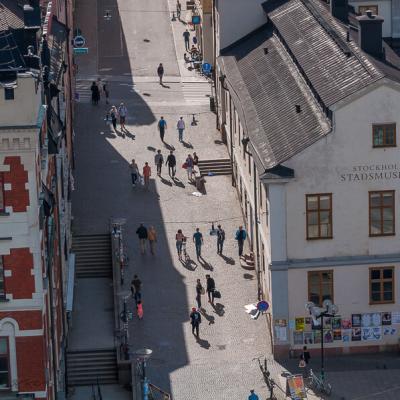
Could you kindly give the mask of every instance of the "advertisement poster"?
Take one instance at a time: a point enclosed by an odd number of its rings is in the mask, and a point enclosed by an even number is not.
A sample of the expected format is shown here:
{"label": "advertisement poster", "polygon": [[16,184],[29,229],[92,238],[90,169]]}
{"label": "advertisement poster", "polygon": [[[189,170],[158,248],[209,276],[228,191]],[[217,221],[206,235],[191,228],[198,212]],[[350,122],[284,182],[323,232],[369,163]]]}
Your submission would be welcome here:
{"label": "advertisement poster", "polygon": [[303,332],[301,331],[293,331],[293,341],[294,345],[302,345],[303,343]]}
{"label": "advertisement poster", "polygon": [[296,318],[295,321],[295,330],[298,331],[304,331],[305,325],[305,320],[302,316],[301,318]]}
{"label": "advertisement poster", "polygon": [[332,318],[330,317],[324,317],[323,320],[323,325],[324,329],[331,329],[332,327]]}
{"label": "advertisement poster", "polygon": [[380,327],[363,327],[362,330],[362,340],[365,341],[374,341],[381,340],[382,336],[382,328]]}
{"label": "advertisement poster", "polygon": [[381,313],[366,313],[361,315],[361,326],[364,327],[377,327],[381,326]]}
{"label": "advertisement poster", "polygon": [[319,330],[315,330],[314,332],[313,330],[314,336],[314,343],[316,344],[321,343],[321,332]]}
{"label": "advertisement poster", "polygon": [[333,317],[332,320],[332,329],[340,329],[341,327],[341,317]]}
{"label": "advertisement poster", "polygon": [[314,342],[314,335],[312,331],[308,332],[304,332],[303,338],[304,340],[304,344],[306,345],[315,343]]}
{"label": "advertisement poster", "polygon": [[324,343],[332,343],[333,341],[333,331],[331,330],[324,330]]}
{"label": "advertisement poster", "polygon": [[392,312],[391,315],[392,324],[400,324],[400,312]]}
{"label": "advertisement poster", "polygon": [[287,328],[284,326],[279,326],[275,325],[275,336],[277,340],[283,342],[287,341]]}
{"label": "advertisement poster", "polygon": [[354,341],[361,341],[361,328],[353,328],[352,331],[352,335],[351,340]]}
{"label": "advertisement poster", "polygon": [[292,375],[287,378],[287,384],[289,391],[288,391],[291,399],[294,400],[300,400],[305,399],[308,397],[307,396],[303,379],[303,375]]}
{"label": "advertisement poster", "polygon": [[289,320],[289,329],[290,329],[294,330],[295,328],[295,321],[293,320]]}
{"label": "advertisement poster", "polygon": [[305,330],[310,331],[312,328],[312,318],[310,317],[306,317],[305,320]]}
{"label": "advertisement poster", "polygon": [[392,316],[390,312],[383,312],[381,316],[382,324],[383,325],[391,325],[392,323]]}
{"label": "advertisement poster", "polygon": [[361,327],[361,314],[352,314],[352,319],[351,317],[352,323],[352,327],[355,328]]}
{"label": "advertisement poster", "polygon": [[352,329],[345,329],[343,330],[342,331],[342,342],[346,343],[351,341],[352,335]]}
{"label": "advertisement poster", "polygon": [[383,335],[388,335],[395,336],[397,332],[397,329],[394,327],[389,327],[385,326],[387,327],[383,327]]}
{"label": "advertisement poster", "polygon": [[351,320],[350,319],[346,319],[342,318],[341,321],[341,325],[342,329],[350,329],[352,327],[351,322]]}
{"label": "advertisement poster", "polygon": [[342,339],[342,333],[341,329],[337,329],[333,330],[333,340],[336,341],[341,341]]}
{"label": "advertisement poster", "polygon": [[285,319],[275,319],[274,325],[277,326],[282,327],[286,327],[287,325],[287,320]]}

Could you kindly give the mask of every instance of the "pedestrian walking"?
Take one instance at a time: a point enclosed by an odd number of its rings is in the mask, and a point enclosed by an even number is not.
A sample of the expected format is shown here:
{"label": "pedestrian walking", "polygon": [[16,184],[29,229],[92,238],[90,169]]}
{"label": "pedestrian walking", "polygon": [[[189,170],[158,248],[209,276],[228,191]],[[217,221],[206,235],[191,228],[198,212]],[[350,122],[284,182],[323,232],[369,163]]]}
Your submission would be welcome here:
{"label": "pedestrian walking", "polygon": [[182,116],[181,116],[177,123],[178,134],[179,138],[179,142],[183,142],[183,135],[185,128],[185,123]]}
{"label": "pedestrian walking", "polygon": [[134,159],[133,158],[129,166],[131,174],[132,186],[135,187],[139,177],[140,177],[139,170],[139,168]]}
{"label": "pedestrian walking", "polygon": [[166,161],[166,165],[168,165],[168,170],[169,176],[174,177],[175,177],[176,171],[176,161],[175,154],[174,156],[172,149],[169,154]]}
{"label": "pedestrian walking", "polygon": [[177,0],[176,5],[176,11],[178,20],[180,20],[181,14],[181,4],[179,0]]}
{"label": "pedestrian walking", "polygon": [[222,228],[221,225],[218,225],[217,234],[217,254],[222,254],[224,242],[225,240],[225,232]]}
{"label": "pedestrian walking", "polygon": [[206,276],[206,289],[208,297],[208,301],[211,303],[215,302],[214,301],[215,282],[213,278],[208,274]]}
{"label": "pedestrian walking", "polygon": [[120,120],[121,131],[126,130],[125,125],[127,113],[128,112],[126,107],[122,101],[118,109],[118,112]]}
{"label": "pedestrian walking", "polygon": [[196,300],[198,308],[198,310],[201,310],[202,306],[201,300],[201,296],[205,293],[205,290],[201,283],[200,279],[197,279],[196,290]]}
{"label": "pedestrian walking", "polygon": [[190,49],[190,33],[187,29],[183,32],[183,36],[185,44],[185,48],[188,52]]}
{"label": "pedestrian walking", "polygon": [[193,159],[191,154],[189,154],[185,162],[185,164],[187,172],[188,179],[189,183],[192,179],[193,175],[193,168],[194,164]]}
{"label": "pedestrian walking", "polygon": [[138,317],[140,320],[143,319],[144,312],[143,309],[142,301],[140,299],[137,303],[137,313]]}
{"label": "pedestrian walking", "polygon": [[195,243],[196,253],[197,259],[199,260],[201,256],[201,247],[203,244],[203,235],[200,233],[199,228],[196,228],[196,232],[193,235],[193,242]]}
{"label": "pedestrian walking", "polygon": [[165,131],[167,128],[167,123],[163,116],[162,115],[158,123],[158,128],[160,135],[161,140],[164,144],[164,139]]}
{"label": "pedestrian walking", "polygon": [[247,233],[246,232],[243,228],[243,226],[239,226],[239,228],[236,233],[235,238],[236,239],[238,243],[239,257],[242,257],[243,251],[244,241],[245,241],[247,237]]}
{"label": "pedestrian walking", "polygon": [[259,400],[259,399],[258,395],[256,395],[253,389],[251,390],[250,391],[250,396],[249,394],[248,400]]}
{"label": "pedestrian walking", "polygon": [[154,161],[157,168],[157,175],[160,176],[161,176],[162,168],[164,161],[163,155],[161,154],[161,150],[157,150]]}
{"label": "pedestrian walking", "polygon": [[155,229],[154,226],[150,226],[150,227],[148,230],[148,238],[150,249],[151,254],[154,255],[155,253],[155,244],[157,241],[157,234]]}
{"label": "pedestrian walking", "polygon": [[199,159],[195,151],[193,154],[193,163],[196,167],[198,165]]}
{"label": "pedestrian walking", "polygon": [[308,366],[311,356],[309,351],[307,348],[307,346],[303,346],[303,351],[301,355],[300,356],[299,367],[302,368],[303,368],[303,374],[305,377],[308,376]]}
{"label": "pedestrian walking", "polygon": [[98,87],[95,81],[93,81],[91,86],[90,88],[91,92],[91,96],[92,104],[97,105],[100,99],[100,92]]}
{"label": "pedestrian walking", "polygon": [[179,229],[176,234],[176,246],[179,259],[181,259],[182,251],[182,244],[185,237],[181,229]]}
{"label": "pedestrian walking", "polygon": [[150,189],[149,188],[150,179],[151,173],[151,169],[147,162],[145,162],[145,164],[143,168],[143,172],[144,184],[146,190]]}
{"label": "pedestrian walking", "polygon": [[109,103],[109,93],[110,95],[109,90],[108,84],[109,83],[105,82],[103,84],[103,91],[105,95],[106,104],[108,105]]}
{"label": "pedestrian walking", "polygon": [[137,227],[136,233],[139,239],[140,247],[141,254],[145,254],[145,244],[148,237],[148,234],[147,229],[142,222],[138,228]]}
{"label": "pedestrian walking", "polygon": [[195,334],[198,338],[199,336],[199,327],[201,323],[201,315],[193,306],[192,311],[190,314],[190,318],[192,327],[192,334]]}
{"label": "pedestrian walking", "polygon": [[118,112],[115,106],[113,105],[111,108],[109,113],[111,118],[112,123],[114,130],[115,132],[117,128],[117,120]]}
{"label": "pedestrian walking", "polygon": [[142,283],[138,276],[138,275],[135,274],[133,279],[131,282],[131,290],[132,296],[135,300],[136,305],[137,303],[137,302],[141,300],[141,289]]}
{"label": "pedestrian walking", "polygon": [[162,63],[160,63],[157,69],[157,73],[159,78],[159,81],[160,85],[163,85],[162,79],[163,79],[164,72],[164,68]]}

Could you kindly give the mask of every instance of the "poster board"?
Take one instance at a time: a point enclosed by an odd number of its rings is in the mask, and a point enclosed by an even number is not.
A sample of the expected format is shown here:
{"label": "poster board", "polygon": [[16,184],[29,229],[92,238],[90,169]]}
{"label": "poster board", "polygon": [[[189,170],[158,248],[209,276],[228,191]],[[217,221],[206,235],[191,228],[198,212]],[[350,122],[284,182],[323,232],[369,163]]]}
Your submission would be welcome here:
{"label": "poster board", "polygon": [[289,397],[293,400],[298,400],[307,399],[306,389],[304,384],[303,377],[300,373],[299,375],[291,375],[287,377],[287,385],[286,392]]}

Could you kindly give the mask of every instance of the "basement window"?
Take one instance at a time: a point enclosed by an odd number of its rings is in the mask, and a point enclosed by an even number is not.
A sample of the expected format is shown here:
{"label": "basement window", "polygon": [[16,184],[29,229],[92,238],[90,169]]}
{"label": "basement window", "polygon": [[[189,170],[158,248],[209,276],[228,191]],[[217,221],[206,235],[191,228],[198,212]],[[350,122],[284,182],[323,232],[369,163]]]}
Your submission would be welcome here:
{"label": "basement window", "polygon": [[5,88],[4,91],[4,96],[5,100],[14,100],[14,89],[12,88]]}

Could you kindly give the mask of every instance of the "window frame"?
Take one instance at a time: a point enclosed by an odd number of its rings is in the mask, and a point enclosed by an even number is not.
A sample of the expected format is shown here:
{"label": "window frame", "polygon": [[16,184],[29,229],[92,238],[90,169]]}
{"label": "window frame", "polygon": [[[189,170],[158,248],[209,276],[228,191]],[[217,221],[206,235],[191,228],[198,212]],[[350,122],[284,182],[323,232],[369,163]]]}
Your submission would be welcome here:
{"label": "window frame", "polygon": [[[368,272],[369,274],[368,278],[369,286],[369,305],[384,304],[395,304],[395,271],[396,271],[394,266],[385,266],[383,267],[370,267]],[[392,276],[391,280],[383,278],[383,276],[378,279],[371,280],[371,271],[376,270],[382,271],[386,269],[392,270]],[[381,300],[378,301],[372,300],[372,282],[380,282],[380,292]],[[383,285],[386,282],[392,282],[392,300],[384,300],[383,297],[384,294]]]}
{"label": "window frame", "polygon": [[331,283],[330,287],[331,291],[331,301],[334,302],[334,271],[335,270],[331,269],[329,270],[325,270],[307,271],[307,297],[308,301],[311,301],[310,296],[310,276],[311,274],[315,274],[317,273],[319,277],[319,296],[320,300],[321,300],[319,304],[315,304],[318,306],[322,306],[322,293],[321,288],[322,290],[322,274],[329,273],[331,276]]}
{"label": "window frame", "polygon": [[11,388],[11,374],[10,355],[10,347],[9,340],[10,340],[8,336],[0,336],[0,340],[3,339],[5,339],[6,343],[7,352],[3,354],[0,354],[0,358],[1,356],[5,356],[7,359],[7,364],[8,380],[7,387],[1,388],[0,386],[0,392],[7,391],[9,391]]}
{"label": "window frame", "polygon": [[[369,237],[395,236],[396,232],[395,219],[396,221],[395,212],[395,190],[385,190],[381,191],[368,191],[369,219]],[[392,200],[392,204],[391,209],[392,207],[393,222],[392,220],[393,232],[391,233],[383,233],[383,211],[385,208],[389,208],[389,206],[383,206],[381,200],[381,205],[378,207],[371,207],[371,195],[376,193],[380,193],[380,198],[382,199],[384,193],[392,193],[393,195]],[[382,210],[380,212],[381,233],[375,234],[371,232],[372,225],[371,224],[372,220],[371,215],[371,209],[378,209]]]}
{"label": "window frame", "polygon": [[0,190],[1,194],[2,202],[0,200],[0,213],[4,213],[5,211],[5,201],[4,194],[5,196],[4,183],[4,175],[1,171],[0,173]]}
{"label": "window frame", "polygon": [[[333,197],[332,193],[317,193],[315,194],[306,194],[306,240],[310,240],[333,239]],[[320,209],[320,197],[327,196],[330,198],[329,221],[330,227],[331,227],[331,231],[329,236],[321,236],[321,228],[320,215],[321,211],[328,211],[328,209]],[[309,237],[309,226],[308,215],[313,212],[317,212],[318,216],[318,236],[314,237]],[[308,205],[308,197],[318,197],[318,206],[317,210],[309,210]]]}
{"label": "window frame", "polygon": [[[375,148],[384,148],[397,147],[396,132],[396,123],[383,123],[379,124],[372,124],[372,147]],[[386,135],[386,129],[391,126],[394,130],[394,143],[392,144],[387,144],[385,143],[381,145],[376,145],[374,139],[375,129],[379,127],[383,127],[384,137],[383,136],[384,142],[387,136]]]}

